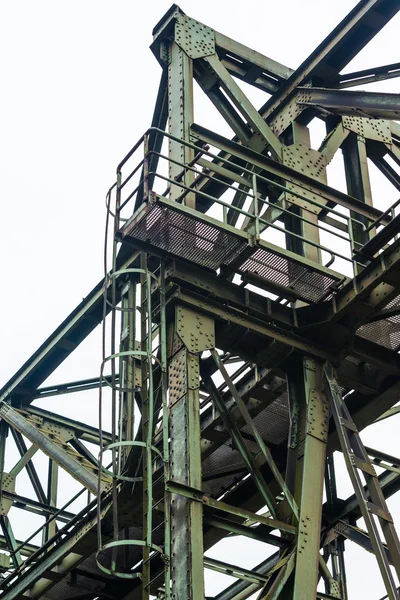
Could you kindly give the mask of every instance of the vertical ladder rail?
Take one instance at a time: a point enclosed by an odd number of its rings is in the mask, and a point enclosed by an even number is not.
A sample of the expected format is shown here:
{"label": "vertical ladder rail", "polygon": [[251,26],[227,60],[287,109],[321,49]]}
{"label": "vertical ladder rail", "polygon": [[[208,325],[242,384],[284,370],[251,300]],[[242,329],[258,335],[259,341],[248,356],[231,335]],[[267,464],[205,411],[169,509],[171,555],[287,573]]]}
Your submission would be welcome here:
{"label": "vertical ladder rail", "polygon": [[[347,469],[365,522],[384,582],[389,599],[396,600],[400,598],[381,539],[376,519],[377,517],[390,553],[392,563],[395,568],[398,577],[400,580],[400,546],[398,537],[374,468],[370,460],[346,405],[342,398],[333,367],[330,363],[325,363],[324,368],[326,392],[331,404],[331,409]],[[365,491],[361,476],[361,472],[365,480],[367,489]]]}
{"label": "vertical ladder rail", "polygon": [[152,523],[152,462],[151,458],[152,426],[151,422],[153,409],[152,400],[151,346],[152,342],[151,300],[150,279],[147,273],[147,255],[141,254],[141,268],[143,272],[140,279],[141,295],[141,346],[145,353],[142,357],[141,411],[142,417],[142,438],[146,445],[143,454],[143,514],[142,518],[143,538],[146,542],[142,550],[143,565],[142,570],[142,600],[150,600],[150,583],[151,579],[150,568],[150,554]]}

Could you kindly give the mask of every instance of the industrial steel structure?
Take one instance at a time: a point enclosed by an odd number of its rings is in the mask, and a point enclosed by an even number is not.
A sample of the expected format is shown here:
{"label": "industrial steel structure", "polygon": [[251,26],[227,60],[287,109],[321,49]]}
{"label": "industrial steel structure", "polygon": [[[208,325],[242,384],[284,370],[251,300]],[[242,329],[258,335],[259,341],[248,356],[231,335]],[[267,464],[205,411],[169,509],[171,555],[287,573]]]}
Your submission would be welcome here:
{"label": "industrial steel structure", "polygon": [[[347,598],[344,552],[348,539],[375,555],[389,599],[399,599],[400,543],[385,500],[400,489],[400,459],[364,446],[359,431],[375,421],[397,413],[400,387],[400,226],[399,201],[385,211],[372,198],[368,168],[371,161],[400,192],[400,95],[347,89],[400,75],[400,62],[343,75],[342,70],[400,9],[400,0],[362,0],[295,72],[193,19],[174,4],[155,27],[152,49],[163,70],[152,124],[118,166],[116,183],[108,191],[104,278],[0,391],[0,461],[1,589],[4,600],[40,599],[204,599],[204,568],[231,575],[237,580],[212,600],[269,599]],[[103,331],[103,358],[98,377],[43,388],[46,379],[98,325]],[[58,394],[82,393],[99,388],[99,429],[35,406],[35,400]],[[240,555],[220,562],[206,552],[226,536],[242,536],[277,549],[251,571],[240,564]],[[233,131],[228,138],[197,123],[193,97],[194,80]],[[9,510],[14,506],[43,516],[39,545],[36,531],[25,540],[15,539]],[[57,501],[57,469],[63,469],[82,485],[82,491],[61,508]],[[355,492],[346,499],[338,499],[333,452],[341,451]],[[347,194],[327,184],[327,167],[339,150],[344,162]],[[323,122],[327,134],[318,148],[311,148],[310,128],[316,119]],[[19,496],[14,481],[23,470],[28,476],[36,497]],[[265,92],[266,103],[257,110],[238,80]],[[48,456],[48,478],[44,483],[31,460],[37,451]],[[21,457],[8,473],[3,469],[10,439]],[[77,496],[89,498],[77,515],[68,509]]]}

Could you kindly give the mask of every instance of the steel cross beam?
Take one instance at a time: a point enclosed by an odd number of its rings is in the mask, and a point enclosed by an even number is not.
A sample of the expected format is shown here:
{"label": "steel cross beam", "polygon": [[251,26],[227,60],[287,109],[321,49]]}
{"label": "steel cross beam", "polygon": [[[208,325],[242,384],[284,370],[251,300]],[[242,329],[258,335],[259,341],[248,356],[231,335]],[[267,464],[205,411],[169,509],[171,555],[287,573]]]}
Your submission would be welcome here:
{"label": "steel cross beam", "polygon": [[343,74],[339,75],[335,85],[341,89],[349,87],[361,85],[398,77],[400,76],[400,63],[394,63],[388,65],[372,68],[350,73]]}
{"label": "steel cross beam", "polygon": [[361,91],[345,91],[332,89],[308,87],[299,87],[296,102],[299,105],[305,107],[309,106],[321,108],[335,114],[366,117],[368,118],[391,119],[398,120],[400,116],[400,100],[398,94],[390,93],[367,92]]}

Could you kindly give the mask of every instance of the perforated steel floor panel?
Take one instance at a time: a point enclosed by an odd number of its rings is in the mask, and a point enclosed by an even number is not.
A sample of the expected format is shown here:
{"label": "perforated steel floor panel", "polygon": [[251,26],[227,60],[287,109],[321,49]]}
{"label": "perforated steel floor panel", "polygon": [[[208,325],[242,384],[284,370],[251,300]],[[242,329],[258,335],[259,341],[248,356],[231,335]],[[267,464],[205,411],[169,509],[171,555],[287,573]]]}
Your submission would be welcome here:
{"label": "perforated steel floor panel", "polygon": [[[357,335],[392,350],[398,350],[400,347],[400,315],[393,315],[388,318],[366,324],[360,327],[357,331]],[[400,308],[400,295],[395,297],[392,301],[388,303],[384,310]]]}
{"label": "perforated steel floor panel", "polygon": [[169,209],[158,204],[146,205],[146,210],[142,218],[127,225],[122,231],[123,237],[127,237],[148,243],[171,254],[205,267],[215,270],[224,265],[228,265],[238,257],[247,245],[246,241],[219,229],[211,224],[196,220],[183,213]]}
{"label": "perforated steel floor panel", "polygon": [[[265,247],[255,246],[250,258],[248,239],[240,230],[227,229],[222,225],[202,217],[201,213],[194,215],[186,211],[179,205],[173,208],[168,207],[159,202],[143,206],[133,218],[121,229],[120,236],[122,240],[128,238],[134,244],[135,240],[160,249],[169,254],[213,270],[235,263],[235,271],[243,273],[247,272],[255,273],[275,283],[292,288],[307,302],[318,302],[330,295],[331,285],[338,281],[338,277],[320,271]],[[243,253],[243,261],[239,260]]]}
{"label": "perforated steel floor panel", "polygon": [[238,269],[241,272],[249,271],[274,282],[286,287],[290,287],[301,295],[303,299],[309,302],[318,302],[330,294],[330,287],[336,280],[328,276],[312,270],[296,262],[262,248],[258,248]]}

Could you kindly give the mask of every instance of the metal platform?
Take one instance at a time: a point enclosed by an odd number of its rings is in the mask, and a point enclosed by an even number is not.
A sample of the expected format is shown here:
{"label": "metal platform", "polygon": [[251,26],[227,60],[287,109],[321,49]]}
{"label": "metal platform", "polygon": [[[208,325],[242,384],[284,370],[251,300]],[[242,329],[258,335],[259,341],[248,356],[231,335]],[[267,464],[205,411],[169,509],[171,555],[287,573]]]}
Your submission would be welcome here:
{"label": "metal platform", "polygon": [[143,205],[119,232],[118,237],[122,242],[128,242],[135,247],[142,248],[141,243],[146,244],[151,251],[162,257],[180,258],[199,266],[222,273],[233,264],[234,272],[242,274],[254,273],[273,283],[292,289],[303,299],[308,302],[318,302],[328,297],[347,278],[329,269],[325,269],[316,263],[299,258],[296,254],[268,243],[262,240],[254,241],[251,236],[242,231],[164,198],[158,197],[150,203]]}

